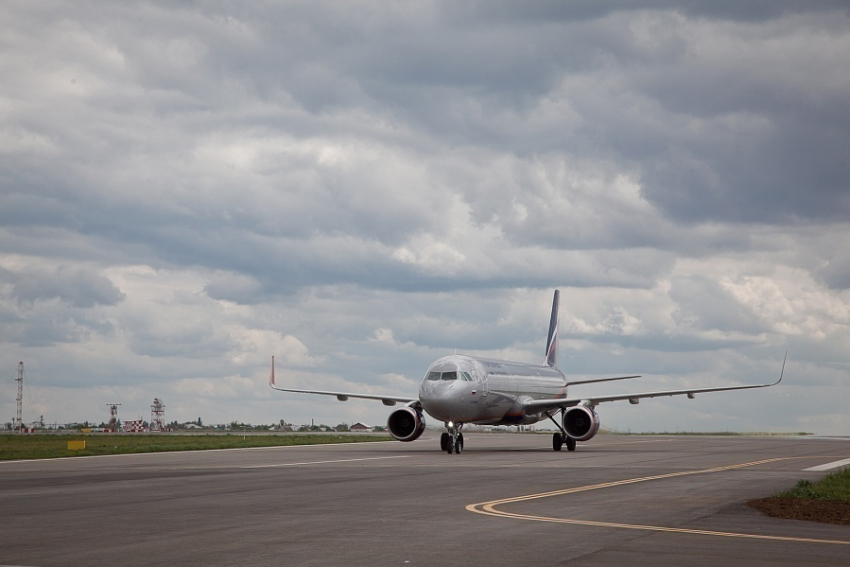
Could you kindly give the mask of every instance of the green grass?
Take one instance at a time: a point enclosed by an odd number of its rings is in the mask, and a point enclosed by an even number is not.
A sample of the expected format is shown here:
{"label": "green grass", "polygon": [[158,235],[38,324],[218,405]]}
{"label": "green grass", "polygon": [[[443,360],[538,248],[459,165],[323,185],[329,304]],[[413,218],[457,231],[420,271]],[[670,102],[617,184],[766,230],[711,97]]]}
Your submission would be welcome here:
{"label": "green grass", "polygon": [[[196,434],[186,435],[160,434],[135,434],[127,435],[117,434],[37,435],[0,435],[0,460],[11,460],[158,452],[282,446],[364,442],[369,441],[389,441],[393,439],[388,435],[355,434],[351,435],[319,434],[265,435],[245,435],[237,434],[215,435]],[[69,440],[86,440],[86,450],[72,451],[67,450]]]}
{"label": "green grass", "polygon": [[848,468],[832,474],[820,481],[816,483],[806,480],[800,480],[794,488],[776,495],[778,498],[801,498],[823,500],[840,500],[850,502],[850,468]]}

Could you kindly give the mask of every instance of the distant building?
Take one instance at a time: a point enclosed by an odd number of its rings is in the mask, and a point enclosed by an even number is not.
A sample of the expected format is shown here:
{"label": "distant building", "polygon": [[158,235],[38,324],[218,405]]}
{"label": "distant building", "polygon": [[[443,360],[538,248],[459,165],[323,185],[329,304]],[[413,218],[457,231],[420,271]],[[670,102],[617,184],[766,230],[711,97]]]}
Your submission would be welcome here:
{"label": "distant building", "polygon": [[362,423],[358,422],[359,423],[356,423],[350,427],[350,431],[354,432],[371,431],[372,427],[366,425]]}

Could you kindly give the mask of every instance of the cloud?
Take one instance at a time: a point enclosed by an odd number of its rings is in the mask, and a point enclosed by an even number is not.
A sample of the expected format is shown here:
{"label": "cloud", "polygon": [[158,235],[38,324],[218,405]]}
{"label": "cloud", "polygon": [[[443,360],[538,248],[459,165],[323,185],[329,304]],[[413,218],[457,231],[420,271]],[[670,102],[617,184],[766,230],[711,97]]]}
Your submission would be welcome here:
{"label": "cloud", "polygon": [[[316,388],[412,391],[430,361],[454,350],[537,362],[541,359],[552,289],[562,288],[562,361],[571,372],[594,375],[635,371],[669,386],[680,379],[758,381],[773,375],[778,357],[790,348],[789,381],[795,404],[770,394],[738,415],[741,404],[721,395],[695,409],[660,402],[656,412],[609,411],[644,428],[705,426],[740,415],[740,427],[802,428],[839,432],[842,421],[814,416],[826,394],[840,400],[848,362],[850,163],[847,10],[838,2],[666,3],[644,2],[418,4],[234,3],[81,6],[14,5],[3,11],[0,103],[0,352],[5,360],[24,360],[46,395],[40,405],[49,420],[93,419],[123,394],[146,414],[147,398],[162,397],[180,420],[202,417],[205,422],[268,419],[383,422],[384,407],[280,396],[265,387],[272,354],[286,379]],[[74,406],[60,403],[72,390]]]}
{"label": "cloud", "polygon": [[124,299],[125,295],[105,276],[75,267],[60,266],[46,270],[36,270],[18,275],[14,279],[12,294],[18,301],[32,304],[37,301],[47,301],[55,298],[76,308],[89,308],[99,305],[115,305]]}

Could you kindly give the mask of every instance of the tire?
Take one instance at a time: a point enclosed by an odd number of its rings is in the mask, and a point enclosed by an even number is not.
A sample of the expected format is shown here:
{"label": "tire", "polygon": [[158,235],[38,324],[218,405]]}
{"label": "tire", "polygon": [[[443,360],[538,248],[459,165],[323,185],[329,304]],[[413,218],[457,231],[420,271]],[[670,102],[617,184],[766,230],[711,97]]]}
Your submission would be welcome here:
{"label": "tire", "polygon": [[461,437],[458,437],[455,444],[454,449],[456,454],[460,454],[462,452],[463,448],[463,441]]}
{"label": "tire", "polygon": [[448,433],[445,432],[441,434],[440,440],[440,447],[442,451],[446,451],[449,443],[450,437]]}
{"label": "tire", "polygon": [[553,451],[561,451],[563,444],[563,438],[561,433],[557,432],[553,434]]}
{"label": "tire", "polygon": [[566,443],[568,451],[575,451],[577,443],[576,440],[570,437],[567,437]]}

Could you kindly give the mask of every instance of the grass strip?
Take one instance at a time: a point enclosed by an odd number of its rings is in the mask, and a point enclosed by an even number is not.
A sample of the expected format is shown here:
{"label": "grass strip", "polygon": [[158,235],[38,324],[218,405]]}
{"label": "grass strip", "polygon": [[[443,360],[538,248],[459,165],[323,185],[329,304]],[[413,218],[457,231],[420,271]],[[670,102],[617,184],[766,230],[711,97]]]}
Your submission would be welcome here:
{"label": "grass strip", "polygon": [[799,480],[795,487],[791,489],[777,494],[776,498],[797,498],[821,500],[838,500],[850,502],[850,468],[846,468],[835,473],[829,475],[820,481],[816,483],[803,479]]}
{"label": "grass strip", "polygon": [[[349,435],[325,434],[253,435],[232,434],[216,435],[195,434],[185,435],[161,434],[97,434],[63,435],[0,435],[0,460],[14,460],[159,452],[285,446],[384,441],[393,440],[389,435],[358,434]],[[73,451],[68,450],[68,440],[86,440],[86,449]]]}

